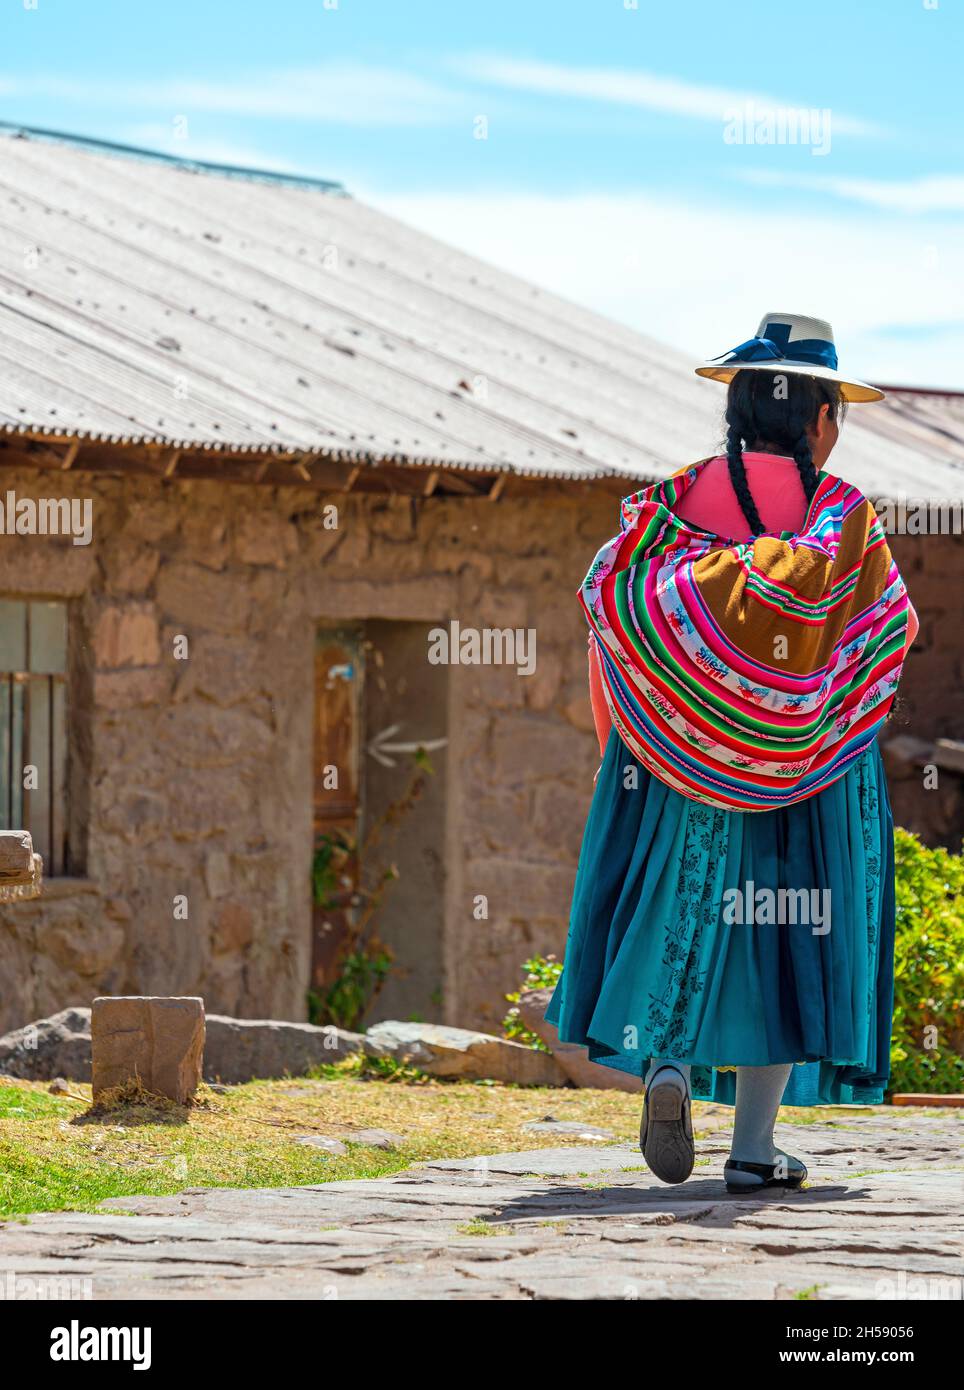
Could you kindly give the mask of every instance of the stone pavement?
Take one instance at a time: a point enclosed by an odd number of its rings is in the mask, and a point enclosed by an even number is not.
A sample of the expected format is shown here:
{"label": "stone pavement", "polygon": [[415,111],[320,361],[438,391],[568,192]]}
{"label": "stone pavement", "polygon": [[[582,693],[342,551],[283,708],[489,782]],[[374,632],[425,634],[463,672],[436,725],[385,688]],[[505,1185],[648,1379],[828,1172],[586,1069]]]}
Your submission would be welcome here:
{"label": "stone pavement", "polygon": [[630,1145],[586,1145],[423,1164],[389,1178],[282,1189],[189,1189],[174,1197],[111,1199],[95,1214],[49,1213],[0,1226],[0,1278],[89,1280],[90,1297],[97,1298],[314,1299],[584,1299],[607,1298],[787,1299],[962,1298],[963,1112],[881,1109],[843,1114],[839,1123],[781,1127],[777,1141],[810,1165],[810,1186],[800,1194],[730,1197],[721,1181],[726,1142],[712,1134],[698,1143],[698,1166],[689,1182],[673,1189],[654,1180]]}

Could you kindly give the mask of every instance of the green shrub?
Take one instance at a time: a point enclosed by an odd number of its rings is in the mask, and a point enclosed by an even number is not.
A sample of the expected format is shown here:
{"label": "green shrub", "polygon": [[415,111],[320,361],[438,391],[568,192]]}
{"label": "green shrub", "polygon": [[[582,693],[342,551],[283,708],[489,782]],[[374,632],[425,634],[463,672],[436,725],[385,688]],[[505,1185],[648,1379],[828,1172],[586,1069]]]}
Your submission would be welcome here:
{"label": "green shrub", "polygon": [[929,849],[914,835],[899,828],[895,835],[897,913],[895,963],[895,1003],[890,1090],[898,1092],[964,1093],[964,856],[941,848]]}
{"label": "green shrub", "polygon": [[525,977],[520,989],[504,996],[512,1006],[503,1020],[504,1034],[506,1038],[546,1052],[550,1050],[539,1037],[523,1024],[518,1007],[521,993],[528,990],[555,986],[562,972],[562,963],[553,955],[533,957],[524,962]]}

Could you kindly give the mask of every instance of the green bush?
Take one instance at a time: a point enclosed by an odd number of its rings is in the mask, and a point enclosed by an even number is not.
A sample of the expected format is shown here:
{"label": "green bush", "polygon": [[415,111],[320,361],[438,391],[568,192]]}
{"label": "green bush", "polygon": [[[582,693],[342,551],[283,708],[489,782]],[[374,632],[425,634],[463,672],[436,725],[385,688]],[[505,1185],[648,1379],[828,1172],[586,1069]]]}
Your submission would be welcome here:
{"label": "green bush", "polygon": [[895,833],[896,893],[895,1005],[889,1090],[897,1092],[964,1093],[964,856],[941,848],[929,849],[914,835],[899,828]]}
{"label": "green bush", "polygon": [[525,978],[519,990],[506,994],[505,998],[512,1006],[503,1021],[504,1034],[506,1038],[546,1052],[548,1048],[537,1035],[526,1028],[520,1017],[518,1006],[521,993],[528,990],[555,986],[562,972],[562,963],[554,955],[544,956],[535,956],[524,962]]}

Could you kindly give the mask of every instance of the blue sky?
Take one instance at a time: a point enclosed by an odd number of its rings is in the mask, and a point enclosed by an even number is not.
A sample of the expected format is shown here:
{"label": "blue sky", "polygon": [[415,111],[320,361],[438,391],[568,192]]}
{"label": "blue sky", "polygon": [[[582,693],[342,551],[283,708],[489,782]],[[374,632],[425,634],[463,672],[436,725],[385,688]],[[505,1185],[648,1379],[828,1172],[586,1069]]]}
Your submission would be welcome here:
{"label": "blue sky", "polygon": [[[844,367],[877,381],[964,388],[964,156],[961,64],[964,0],[809,0],[803,3],[622,0],[466,0],[277,0],[6,0],[0,13],[0,119],[150,146],[191,157],[259,165],[339,179],[349,191],[449,241],[702,358],[749,337],[765,310],[804,311],[833,320]],[[812,123],[809,143],[798,139],[804,117]]]}

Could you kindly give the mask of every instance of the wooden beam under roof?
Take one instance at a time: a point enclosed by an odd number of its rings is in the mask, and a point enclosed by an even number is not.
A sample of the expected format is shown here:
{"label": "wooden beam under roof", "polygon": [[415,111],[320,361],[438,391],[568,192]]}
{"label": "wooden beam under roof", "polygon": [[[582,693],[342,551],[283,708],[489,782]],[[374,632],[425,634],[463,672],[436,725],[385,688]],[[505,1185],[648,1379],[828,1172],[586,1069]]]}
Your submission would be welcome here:
{"label": "wooden beam under roof", "polygon": [[322,493],[347,492],[409,496],[423,499],[445,497],[499,499],[503,497],[554,494],[583,495],[592,492],[623,496],[647,480],[627,478],[591,476],[581,480],[546,478],[482,468],[458,470],[448,466],[417,465],[394,461],[370,462],[323,453],[234,451],[136,442],[108,442],[64,436],[0,433],[0,467],[62,470],[77,475],[147,476],[177,484],[200,480],[271,487],[296,487]]}

